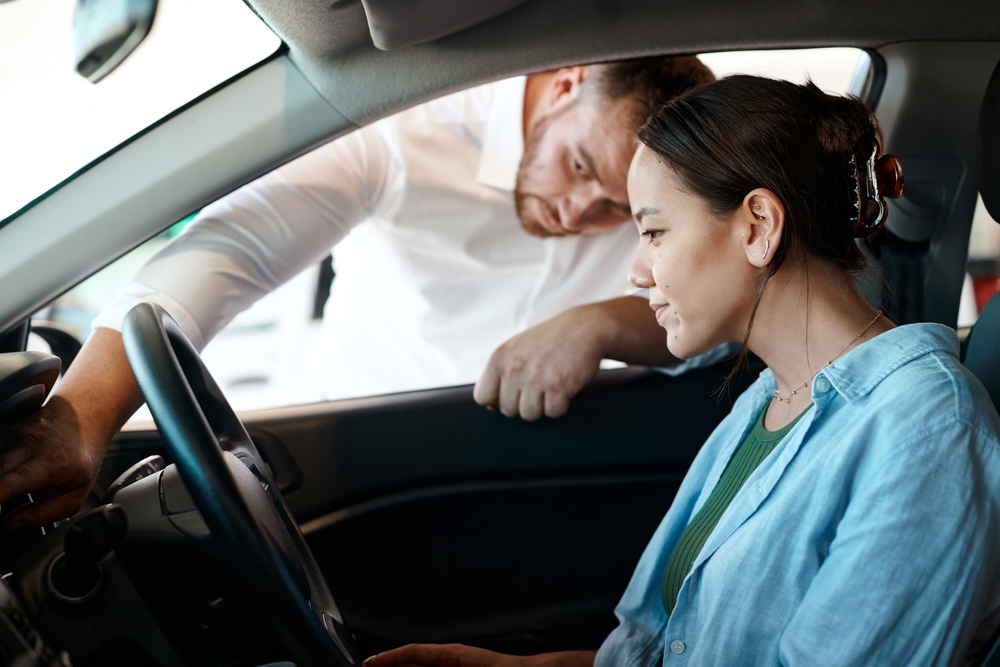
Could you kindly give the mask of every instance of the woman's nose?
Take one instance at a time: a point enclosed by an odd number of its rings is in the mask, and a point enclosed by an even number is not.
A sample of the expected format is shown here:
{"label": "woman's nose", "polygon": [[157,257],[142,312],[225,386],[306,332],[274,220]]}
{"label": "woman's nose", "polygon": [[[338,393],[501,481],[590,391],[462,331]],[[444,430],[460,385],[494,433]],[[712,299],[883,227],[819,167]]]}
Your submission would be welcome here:
{"label": "woman's nose", "polygon": [[636,250],[628,272],[628,281],[634,287],[642,289],[649,289],[654,286],[654,282],[648,258],[643,254],[641,246]]}

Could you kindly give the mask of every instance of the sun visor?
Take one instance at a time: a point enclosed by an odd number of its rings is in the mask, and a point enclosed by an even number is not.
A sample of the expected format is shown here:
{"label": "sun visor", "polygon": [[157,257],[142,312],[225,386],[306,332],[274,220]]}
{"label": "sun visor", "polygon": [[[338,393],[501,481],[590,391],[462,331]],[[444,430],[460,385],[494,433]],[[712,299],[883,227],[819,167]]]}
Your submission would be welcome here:
{"label": "sun visor", "polygon": [[482,22],[505,12],[523,3],[525,0],[402,0],[362,0],[373,42],[377,48],[388,51],[441,38]]}
{"label": "sun visor", "polygon": [[975,165],[977,182],[984,205],[994,220],[1000,221],[1000,62],[992,75],[986,91],[980,112],[976,138]]}

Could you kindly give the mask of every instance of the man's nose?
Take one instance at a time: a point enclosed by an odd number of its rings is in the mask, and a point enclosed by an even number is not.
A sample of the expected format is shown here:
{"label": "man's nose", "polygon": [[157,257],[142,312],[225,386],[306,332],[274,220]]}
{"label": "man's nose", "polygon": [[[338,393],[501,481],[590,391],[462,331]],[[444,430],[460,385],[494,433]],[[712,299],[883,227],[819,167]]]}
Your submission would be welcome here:
{"label": "man's nose", "polygon": [[604,194],[593,186],[585,188],[578,188],[560,198],[557,207],[561,226],[570,233],[577,233],[581,231],[585,221],[593,210],[597,210],[604,198]]}
{"label": "man's nose", "polygon": [[642,289],[649,289],[654,286],[654,282],[649,259],[640,246],[636,250],[628,272],[628,281],[634,287]]}
{"label": "man's nose", "polygon": [[570,195],[566,195],[559,199],[557,208],[559,216],[560,225],[567,231],[572,233],[579,231],[580,223],[586,208],[581,202],[581,198]]}

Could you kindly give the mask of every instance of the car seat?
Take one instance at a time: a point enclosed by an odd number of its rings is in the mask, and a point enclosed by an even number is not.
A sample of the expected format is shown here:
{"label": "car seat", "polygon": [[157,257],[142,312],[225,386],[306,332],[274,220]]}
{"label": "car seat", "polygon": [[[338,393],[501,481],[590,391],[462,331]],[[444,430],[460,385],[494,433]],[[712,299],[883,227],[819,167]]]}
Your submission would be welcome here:
{"label": "car seat", "polygon": [[[976,141],[975,160],[975,172],[981,196],[988,211],[994,220],[1000,220],[1000,64],[999,62],[989,82],[980,112]],[[997,347],[998,337],[1000,333],[1000,293],[996,293],[986,304],[966,342],[963,361],[968,369],[974,373],[986,387],[995,405],[1000,409],[1000,351]]]}
{"label": "car seat", "polygon": [[[989,82],[981,108],[977,130],[975,157],[975,171],[980,194],[987,209],[993,219],[1000,222],[1000,64],[999,62]],[[985,386],[995,406],[1000,410],[1000,320],[1000,291],[988,301],[983,309],[964,346],[962,362]],[[993,645],[981,664],[982,667],[1000,667],[1000,634],[994,638]]]}

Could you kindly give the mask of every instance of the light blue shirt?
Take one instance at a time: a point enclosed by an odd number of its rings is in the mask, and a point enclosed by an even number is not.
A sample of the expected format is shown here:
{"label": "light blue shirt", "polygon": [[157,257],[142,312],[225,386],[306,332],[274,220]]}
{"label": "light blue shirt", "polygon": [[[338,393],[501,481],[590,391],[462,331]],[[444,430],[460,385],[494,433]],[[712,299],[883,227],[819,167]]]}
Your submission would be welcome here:
{"label": "light blue shirt", "polygon": [[603,643],[595,667],[653,667],[657,665],[737,666],[960,665],[977,629],[988,633],[1000,602],[1000,419],[982,385],[958,362],[958,341],[952,329],[932,323],[898,327],[862,344],[819,373],[812,384],[812,408],[746,481],[709,537],[680,590],[674,613],[668,619],[659,595],[667,559],[683,530],[709,497],[732,454],[777,387],[768,369],[737,401],[696,457],[668,512],[645,551],[616,612],[621,624]]}

